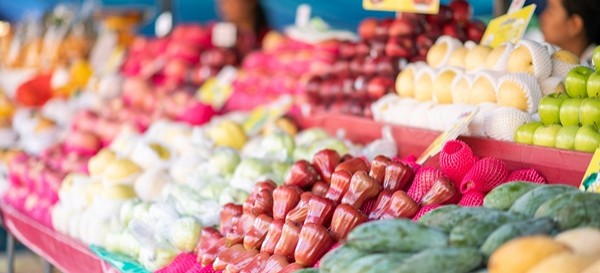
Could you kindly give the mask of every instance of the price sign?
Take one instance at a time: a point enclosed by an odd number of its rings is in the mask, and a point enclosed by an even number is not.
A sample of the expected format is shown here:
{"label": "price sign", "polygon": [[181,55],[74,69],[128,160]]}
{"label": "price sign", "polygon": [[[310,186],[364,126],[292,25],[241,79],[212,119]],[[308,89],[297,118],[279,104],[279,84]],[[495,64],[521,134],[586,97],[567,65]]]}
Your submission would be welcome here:
{"label": "price sign", "polygon": [[586,171],[584,177],[580,186],[580,189],[583,191],[600,193],[600,149],[597,149],[594,154]]}
{"label": "price sign", "polygon": [[465,112],[461,115],[454,125],[447,131],[438,136],[433,142],[425,151],[417,161],[418,164],[423,164],[430,158],[434,156],[441,151],[443,147],[448,141],[456,139],[467,127],[471,123],[479,109],[475,108],[474,110]]}
{"label": "price sign", "polygon": [[490,46],[494,48],[507,42],[517,43],[522,38],[530,22],[536,8],[535,3],[526,7],[511,13],[499,17],[494,19],[489,23],[485,33],[481,41],[482,45]]}
{"label": "price sign", "polygon": [[440,0],[363,0],[363,8],[369,10],[391,11],[408,12],[414,13],[437,14],[439,11],[440,4]]}

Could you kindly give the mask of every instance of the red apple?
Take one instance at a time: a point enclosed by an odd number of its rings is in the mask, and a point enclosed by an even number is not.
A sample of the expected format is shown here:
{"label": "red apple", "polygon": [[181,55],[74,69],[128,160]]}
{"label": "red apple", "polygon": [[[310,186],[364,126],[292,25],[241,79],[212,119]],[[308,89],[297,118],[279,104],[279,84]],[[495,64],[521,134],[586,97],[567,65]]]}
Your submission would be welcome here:
{"label": "red apple", "polygon": [[355,57],[365,57],[369,55],[370,53],[370,47],[368,43],[363,41],[357,44],[356,43],[355,52]]}
{"label": "red apple", "polygon": [[452,11],[448,6],[444,5],[440,5],[439,11],[438,14],[433,14],[425,16],[428,23],[428,24],[425,25],[443,25],[451,21],[453,17],[453,15]]}
{"label": "red apple", "polygon": [[385,54],[385,43],[380,41],[372,41],[371,44],[369,55],[371,57],[376,58],[374,57],[384,56]]}
{"label": "red apple", "polygon": [[482,21],[475,19],[468,23],[466,33],[467,39],[479,43],[484,34],[486,29],[486,25]]}
{"label": "red apple", "polygon": [[390,23],[388,30],[389,36],[392,37],[409,36],[420,32],[420,26],[419,24],[415,24],[412,20],[405,18],[397,18]]}
{"label": "red apple", "polygon": [[423,34],[422,34],[417,37],[416,42],[416,46],[418,54],[422,56],[426,56],[428,51],[434,43],[434,41],[430,36]]}
{"label": "red apple", "polygon": [[306,83],[305,88],[306,94],[312,99],[317,99],[319,93],[322,86],[323,81],[322,77],[318,76],[314,76],[309,79]]}
{"label": "red apple", "polygon": [[442,31],[443,34],[446,35],[456,38],[462,41],[466,41],[466,35],[463,29],[460,27],[454,22],[451,22],[443,26]]}
{"label": "red apple", "polygon": [[386,41],[390,35],[389,29],[391,25],[394,21],[394,19],[384,19],[378,23],[375,29],[375,39],[378,40],[382,41]]}
{"label": "red apple", "polygon": [[365,59],[360,57],[354,57],[350,63],[350,70],[353,76],[354,75],[359,75],[362,73],[363,69],[363,65],[365,61]]}
{"label": "red apple", "polygon": [[434,41],[438,39],[438,37],[442,36],[442,25],[432,24],[425,24],[423,34],[426,35],[434,40]]}
{"label": "red apple", "polygon": [[355,78],[347,77],[349,78],[344,78],[342,81],[342,91],[344,99],[351,98],[355,90],[354,86]]}
{"label": "red apple", "polygon": [[453,1],[449,4],[449,8],[451,9],[453,16],[454,21],[457,25],[461,26],[465,26],[468,22],[472,15],[473,11],[471,5],[465,0],[451,0]]}
{"label": "red apple", "polygon": [[416,54],[416,49],[412,38],[404,37],[399,37],[397,38],[393,38],[389,39],[386,45],[385,51],[387,56],[392,57],[404,58],[408,58]]}
{"label": "red apple", "polygon": [[366,100],[368,97],[367,87],[371,77],[367,77],[363,75],[361,75],[356,78],[354,82],[354,92],[352,96],[353,99],[362,100]]}
{"label": "red apple", "polygon": [[373,18],[365,18],[360,24],[358,30],[359,36],[364,40],[370,40],[375,38],[375,30],[378,24],[377,20]]}
{"label": "red apple", "polygon": [[338,76],[343,77],[350,75],[351,71],[350,70],[350,62],[346,60],[339,60],[334,64],[332,69],[332,73]]}
{"label": "red apple", "polygon": [[356,52],[356,44],[351,42],[340,43],[339,53],[340,57],[344,59],[350,59],[354,57],[357,53]]}
{"label": "red apple", "polygon": [[375,59],[376,71],[375,71],[377,75],[388,77],[392,77],[398,74],[398,72],[394,67],[394,62],[395,62],[392,58],[384,56],[383,57],[379,57]]}
{"label": "red apple", "polygon": [[391,78],[378,76],[370,80],[367,86],[367,90],[368,96],[371,100],[376,100],[380,98],[386,94],[394,91],[394,82]]}
{"label": "red apple", "polygon": [[367,76],[374,76],[376,72],[376,67],[375,58],[371,57],[367,57],[363,65],[362,74],[366,75]]}

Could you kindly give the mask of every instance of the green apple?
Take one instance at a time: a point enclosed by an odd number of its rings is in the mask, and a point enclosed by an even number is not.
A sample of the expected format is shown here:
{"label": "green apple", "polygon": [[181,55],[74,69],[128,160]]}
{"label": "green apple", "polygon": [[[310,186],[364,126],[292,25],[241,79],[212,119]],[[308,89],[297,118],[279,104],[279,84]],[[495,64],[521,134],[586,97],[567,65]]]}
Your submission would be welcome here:
{"label": "green apple", "polygon": [[594,152],[599,147],[600,143],[600,133],[598,133],[595,126],[582,126],[578,131],[576,135],[574,144],[575,150],[579,151],[588,152]]}
{"label": "green apple", "polygon": [[569,98],[564,101],[561,106],[559,115],[560,117],[560,121],[563,126],[569,126],[573,125],[578,126],[580,125],[579,109],[580,105],[583,100],[582,98]]}
{"label": "green apple", "polygon": [[587,81],[587,87],[586,85],[587,93],[588,97],[596,98],[600,96],[600,70],[593,72],[589,77]]}
{"label": "green apple", "polygon": [[560,108],[562,104],[565,100],[565,95],[554,94],[550,94],[542,98],[539,104],[538,109],[539,114],[541,122],[545,125],[556,124],[561,124],[560,119]]}
{"label": "green apple", "polygon": [[556,139],[558,132],[562,127],[561,125],[553,124],[548,126],[541,126],[536,129],[533,136],[533,144],[537,146],[551,147],[553,148],[555,147]]}
{"label": "green apple", "polygon": [[580,128],[579,126],[567,126],[560,129],[557,134],[556,139],[555,147],[560,149],[564,149],[571,150],[575,149],[574,144],[575,138],[577,133]]}
{"label": "green apple", "polygon": [[595,70],[600,70],[600,46],[598,46],[594,49],[592,58]]}
{"label": "green apple", "polygon": [[588,79],[593,72],[593,69],[583,66],[579,66],[572,69],[567,75],[565,79],[565,85],[566,91],[569,96],[573,98],[583,98],[587,96],[587,83]]}
{"label": "green apple", "polygon": [[541,122],[532,122],[519,126],[515,132],[515,137],[514,135],[515,142],[523,144],[533,144],[533,136],[537,128],[538,128],[543,125],[542,124]]}
{"label": "green apple", "polygon": [[592,98],[585,98],[581,103],[579,107],[579,115],[580,121],[582,125],[593,125],[600,126],[600,99]]}

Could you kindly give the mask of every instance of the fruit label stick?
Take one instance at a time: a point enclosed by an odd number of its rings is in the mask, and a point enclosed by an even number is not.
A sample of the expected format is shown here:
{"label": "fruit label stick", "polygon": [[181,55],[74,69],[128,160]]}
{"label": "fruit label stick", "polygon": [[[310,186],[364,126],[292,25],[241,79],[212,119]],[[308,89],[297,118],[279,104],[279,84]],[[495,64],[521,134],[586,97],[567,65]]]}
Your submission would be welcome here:
{"label": "fruit label stick", "polygon": [[434,156],[440,152],[445,143],[451,140],[458,138],[464,131],[472,121],[479,109],[477,106],[474,110],[465,112],[461,114],[455,123],[448,131],[444,132],[434,140],[418,159],[417,163],[422,165],[430,158]]}
{"label": "fruit label stick", "polygon": [[481,41],[481,45],[485,45],[494,48],[498,47],[498,46],[508,42],[516,43],[523,37],[537,6],[534,3],[526,7],[516,11],[496,18],[490,21]]}

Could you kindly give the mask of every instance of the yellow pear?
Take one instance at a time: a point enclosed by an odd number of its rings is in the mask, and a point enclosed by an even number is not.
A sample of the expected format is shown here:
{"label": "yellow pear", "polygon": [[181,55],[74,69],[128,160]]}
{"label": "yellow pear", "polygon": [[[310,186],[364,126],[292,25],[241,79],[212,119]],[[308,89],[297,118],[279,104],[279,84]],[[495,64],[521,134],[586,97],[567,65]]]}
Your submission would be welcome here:
{"label": "yellow pear", "polygon": [[488,46],[478,45],[468,51],[465,61],[465,69],[467,72],[479,70],[485,68],[486,59],[491,52],[492,48]]}
{"label": "yellow pear", "polygon": [[451,66],[464,69],[466,65],[466,57],[469,51],[466,47],[461,47],[452,52],[449,60],[448,65]]}
{"label": "yellow pear", "polygon": [[414,97],[415,89],[415,69],[414,65],[409,65],[398,74],[395,84],[396,84],[396,91],[400,97],[407,97],[411,98]]}
{"label": "yellow pear", "polygon": [[481,103],[488,102],[495,103],[497,99],[496,98],[496,88],[494,84],[491,79],[484,76],[476,77],[471,89],[470,100],[470,104],[476,105]]}
{"label": "yellow pear", "polygon": [[451,88],[452,96],[452,100],[454,104],[469,104],[471,99],[470,100],[472,85],[472,75],[463,74],[463,75],[456,77],[453,83]]}
{"label": "yellow pear", "polygon": [[452,69],[447,69],[440,72],[438,76],[433,85],[433,95],[438,104],[448,104],[452,103],[452,96],[451,89],[452,83],[457,75],[458,70]]}
{"label": "yellow pear", "polygon": [[430,69],[425,68],[416,78],[415,95],[415,99],[422,102],[425,101],[431,101],[433,97],[433,89],[434,71]]}
{"label": "yellow pear", "polygon": [[447,43],[435,43],[429,50],[426,57],[427,64],[428,64],[432,67],[436,68],[441,66],[444,65],[444,60],[445,60],[448,53],[449,48]]}
{"label": "yellow pear", "polygon": [[559,61],[568,64],[580,64],[580,60],[578,56],[577,56],[573,53],[567,50],[561,49],[552,54],[552,57],[553,61]]}
{"label": "yellow pear", "polygon": [[533,57],[531,53],[527,47],[520,45],[514,49],[509,58],[507,66],[509,72],[513,73],[520,72],[524,72],[528,73],[532,75],[534,74],[534,70]]}

